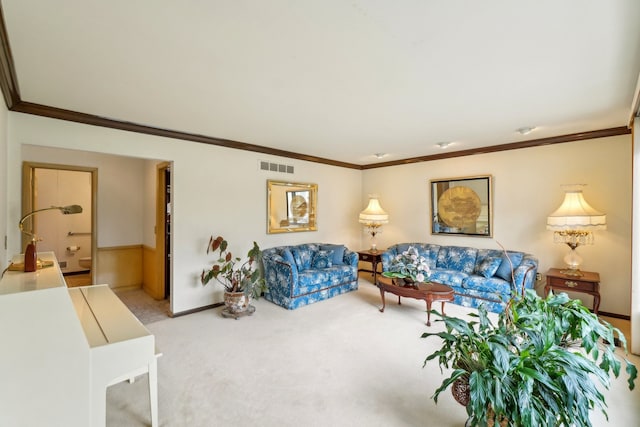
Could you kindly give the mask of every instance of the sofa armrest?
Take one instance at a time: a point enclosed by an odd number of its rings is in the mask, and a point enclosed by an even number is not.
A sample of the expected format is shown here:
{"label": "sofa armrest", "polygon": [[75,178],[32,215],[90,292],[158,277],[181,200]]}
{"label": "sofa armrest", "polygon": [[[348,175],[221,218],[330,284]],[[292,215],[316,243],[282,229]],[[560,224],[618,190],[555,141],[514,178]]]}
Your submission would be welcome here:
{"label": "sofa armrest", "polygon": [[385,251],[381,253],[382,270],[383,272],[388,271],[388,269],[390,265],[393,258],[396,254],[395,245]]}
{"label": "sofa armrest", "polygon": [[293,290],[298,282],[298,273],[296,265],[277,254],[272,253],[263,256],[264,275],[266,284],[269,292],[289,297],[293,295]]}
{"label": "sofa armrest", "polygon": [[538,260],[532,255],[528,254],[524,254],[523,259],[514,272],[515,281],[514,285],[518,293],[522,293],[527,288],[531,289],[534,287],[538,265]]}
{"label": "sofa armrest", "polygon": [[344,264],[347,265],[358,268],[357,267],[359,258],[357,253],[345,248],[343,259]]}

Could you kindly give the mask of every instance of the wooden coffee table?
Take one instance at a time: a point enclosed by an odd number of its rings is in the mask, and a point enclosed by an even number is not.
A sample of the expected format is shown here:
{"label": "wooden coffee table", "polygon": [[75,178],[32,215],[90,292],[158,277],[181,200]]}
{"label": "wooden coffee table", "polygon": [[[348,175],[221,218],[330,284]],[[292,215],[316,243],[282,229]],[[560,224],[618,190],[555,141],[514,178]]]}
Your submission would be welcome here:
{"label": "wooden coffee table", "polygon": [[385,295],[385,291],[398,296],[398,304],[401,304],[401,297],[407,297],[426,301],[427,313],[427,320],[426,325],[430,327],[430,314],[432,303],[440,301],[442,303],[441,310],[443,315],[445,302],[450,302],[454,300],[454,290],[450,287],[446,285],[434,282],[424,283],[417,283],[410,286],[400,286],[395,284],[393,279],[379,275],[376,285],[379,287],[383,305],[379,310],[383,313],[386,306]]}

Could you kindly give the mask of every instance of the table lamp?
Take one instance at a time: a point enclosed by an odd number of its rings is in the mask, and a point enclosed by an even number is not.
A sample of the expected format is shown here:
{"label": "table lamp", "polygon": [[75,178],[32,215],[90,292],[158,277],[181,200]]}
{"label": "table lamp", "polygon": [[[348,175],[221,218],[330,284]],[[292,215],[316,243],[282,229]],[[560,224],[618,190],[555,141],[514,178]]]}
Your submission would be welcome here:
{"label": "table lamp", "polygon": [[359,215],[359,222],[363,224],[367,227],[367,231],[371,236],[371,246],[370,250],[373,252],[377,252],[377,247],[375,238],[381,231],[381,226],[388,223],[389,217],[387,213],[382,208],[376,195],[371,195],[367,207]]}
{"label": "table lamp", "polygon": [[50,210],[60,210],[64,215],[81,213],[83,208],[79,205],[71,205],[62,207],[54,206],[33,211],[23,216],[19,223],[19,228],[21,232],[30,236],[31,236],[31,241],[26,247],[24,255],[24,272],[34,272],[37,268],[37,258],[36,243],[37,239],[34,233],[24,230],[24,221],[35,214],[39,212]]}
{"label": "table lamp", "polygon": [[575,249],[580,245],[590,245],[594,242],[593,231],[606,229],[606,215],[597,211],[586,202],[582,193],[583,184],[564,185],[565,195],[564,201],[558,209],[547,217],[547,229],[554,231],[554,243],[566,243],[572,250],[563,258],[568,267],[561,273],[578,277],[583,276],[579,269],[582,259]]}

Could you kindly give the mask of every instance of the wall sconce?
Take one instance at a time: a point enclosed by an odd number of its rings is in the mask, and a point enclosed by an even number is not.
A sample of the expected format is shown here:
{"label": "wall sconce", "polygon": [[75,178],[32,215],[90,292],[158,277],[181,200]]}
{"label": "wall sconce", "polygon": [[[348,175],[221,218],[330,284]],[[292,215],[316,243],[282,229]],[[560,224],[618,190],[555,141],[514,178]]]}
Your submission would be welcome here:
{"label": "wall sconce", "polygon": [[37,238],[34,233],[24,230],[24,221],[28,218],[39,212],[50,210],[60,210],[64,215],[81,213],[83,208],[79,205],[71,205],[67,206],[61,207],[54,206],[47,208],[39,209],[31,212],[22,217],[19,223],[19,230],[23,233],[29,235],[32,239],[25,249],[24,258],[24,272],[34,272],[37,268],[37,255],[36,246]]}
{"label": "wall sconce", "polygon": [[375,238],[381,231],[381,226],[388,223],[389,217],[387,213],[382,208],[376,195],[371,195],[367,207],[359,215],[359,222],[363,224],[367,227],[367,231],[371,236],[371,246],[370,250],[373,252],[377,252],[377,247]]}
{"label": "wall sconce", "polygon": [[568,268],[561,273],[572,276],[583,276],[579,269],[582,259],[575,249],[580,245],[589,245],[594,243],[593,230],[606,230],[606,215],[597,211],[586,202],[582,193],[582,184],[564,186],[565,192],[565,198],[560,207],[547,218],[547,229],[554,231],[554,242],[567,244],[571,248],[571,252],[565,256],[564,260]]}

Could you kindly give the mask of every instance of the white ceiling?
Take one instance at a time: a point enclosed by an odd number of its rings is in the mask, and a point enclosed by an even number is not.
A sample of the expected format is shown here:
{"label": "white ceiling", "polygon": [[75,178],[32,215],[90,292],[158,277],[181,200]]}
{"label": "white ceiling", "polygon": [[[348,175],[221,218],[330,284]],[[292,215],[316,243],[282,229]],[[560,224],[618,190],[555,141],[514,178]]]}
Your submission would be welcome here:
{"label": "white ceiling", "polygon": [[[640,69],[640,0],[482,0],[108,0],[1,0],[22,101],[30,102],[150,126],[237,141],[360,165],[442,153],[436,142],[454,142],[447,150],[456,151],[628,125],[632,112],[632,103]],[[538,129],[524,137],[515,130],[527,125]],[[387,153],[378,161],[373,153]]]}

